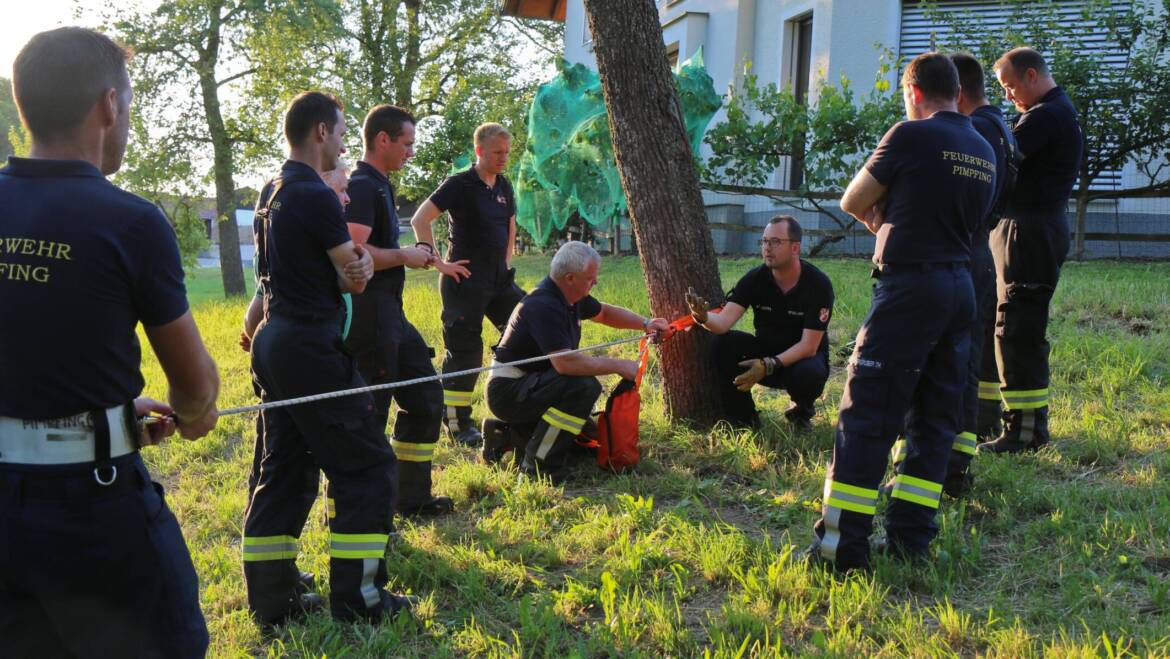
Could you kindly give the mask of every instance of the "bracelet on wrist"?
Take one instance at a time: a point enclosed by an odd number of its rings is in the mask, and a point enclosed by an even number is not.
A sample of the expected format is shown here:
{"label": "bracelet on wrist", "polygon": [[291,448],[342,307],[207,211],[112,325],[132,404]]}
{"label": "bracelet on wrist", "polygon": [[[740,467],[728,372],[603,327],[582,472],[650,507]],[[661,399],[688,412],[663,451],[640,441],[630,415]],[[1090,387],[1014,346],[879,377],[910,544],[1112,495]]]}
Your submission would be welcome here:
{"label": "bracelet on wrist", "polygon": [[648,331],[648,327],[650,322],[650,318],[645,318],[643,321],[642,325],[643,331],[644,332]]}
{"label": "bracelet on wrist", "polygon": [[434,246],[430,243],[424,241],[420,241],[415,243],[415,247],[420,248],[424,248],[432,255],[436,255],[436,250]]}

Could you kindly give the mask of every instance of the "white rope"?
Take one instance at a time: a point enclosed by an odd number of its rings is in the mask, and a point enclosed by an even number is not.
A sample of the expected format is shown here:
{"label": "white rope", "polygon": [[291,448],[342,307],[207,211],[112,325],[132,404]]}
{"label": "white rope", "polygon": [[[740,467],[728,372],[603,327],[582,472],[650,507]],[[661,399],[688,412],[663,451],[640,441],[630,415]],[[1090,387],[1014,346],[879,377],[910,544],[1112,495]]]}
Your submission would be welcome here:
{"label": "white rope", "polygon": [[[504,363],[496,363],[489,366],[407,380],[323,393],[282,400],[220,410],[218,417],[289,406],[342,397],[373,391],[405,387],[432,381],[441,381],[446,378],[454,378],[500,368],[522,365],[550,359],[550,354]],[[563,356],[590,351],[637,341],[652,335],[646,334],[567,351],[556,352],[555,356]]]}

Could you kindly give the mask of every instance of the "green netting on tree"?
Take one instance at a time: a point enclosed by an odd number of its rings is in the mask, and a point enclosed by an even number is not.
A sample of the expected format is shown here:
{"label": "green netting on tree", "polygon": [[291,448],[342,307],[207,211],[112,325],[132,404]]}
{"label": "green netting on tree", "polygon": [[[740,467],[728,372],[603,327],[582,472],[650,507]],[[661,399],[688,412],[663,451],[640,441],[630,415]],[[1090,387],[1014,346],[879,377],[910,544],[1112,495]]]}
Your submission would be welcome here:
{"label": "green netting on tree", "polygon": [[[539,88],[529,111],[527,146],[521,160],[515,186],[518,224],[530,233],[538,244],[546,244],[552,233],[563,229],[575,214],[597,227],[625,215],[626,202],[615,163],[600,81],[596,72],[581,64],[570,65],[561,61],[559,75]],[[674,75],[692,153],[697,153],[708,124],[721,105],[722,98],[715,92],[712,80],[705,70],[701,50]]]}

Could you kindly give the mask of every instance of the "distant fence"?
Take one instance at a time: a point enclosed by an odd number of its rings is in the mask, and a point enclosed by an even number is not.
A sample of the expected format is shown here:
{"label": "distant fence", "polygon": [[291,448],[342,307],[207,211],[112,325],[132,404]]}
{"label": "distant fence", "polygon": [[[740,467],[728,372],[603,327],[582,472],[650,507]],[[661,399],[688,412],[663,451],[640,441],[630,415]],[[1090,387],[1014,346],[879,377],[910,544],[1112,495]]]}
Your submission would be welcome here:
{"label": "distant fence", "polygon": [[[875,238],[862,226],[837,208],[838,194],[816,194],[802,197],[798,191],[724,185],[704,184],[707,200],[707,212],[716,251],[722,254],[744,254],[757,252],[756,240],[771,216],[785,214],[795,216],[804,228],[806,252],[828,237],[838,238],[835,242],[820,246],[820,253],[830,255],[871,255]],[[1139,194],[1116,199],[1094,201],[1086,214],[1085,258],[1170,258],[1170,197],[1155,197]],[[813,208],[810,199],[846,226],[844,230],[824,213]],[[1068,217],[1071,228],[1075,223],[1075,212],[1070,206]]]}

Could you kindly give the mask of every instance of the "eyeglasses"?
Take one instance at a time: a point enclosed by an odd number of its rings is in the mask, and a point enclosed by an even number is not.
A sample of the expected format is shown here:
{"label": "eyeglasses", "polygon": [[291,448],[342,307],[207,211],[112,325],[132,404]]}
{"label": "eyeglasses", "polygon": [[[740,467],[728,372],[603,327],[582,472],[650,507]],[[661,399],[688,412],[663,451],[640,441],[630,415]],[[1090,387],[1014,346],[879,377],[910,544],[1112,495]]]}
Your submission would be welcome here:
{"label": "eyeglasses", "polygon": [[774,238],[770,239],[760,239],[757,244],[762,247],[766,246],[775,248],[781,246],[785,242],[796,242],[796,240],[784,238]]}

